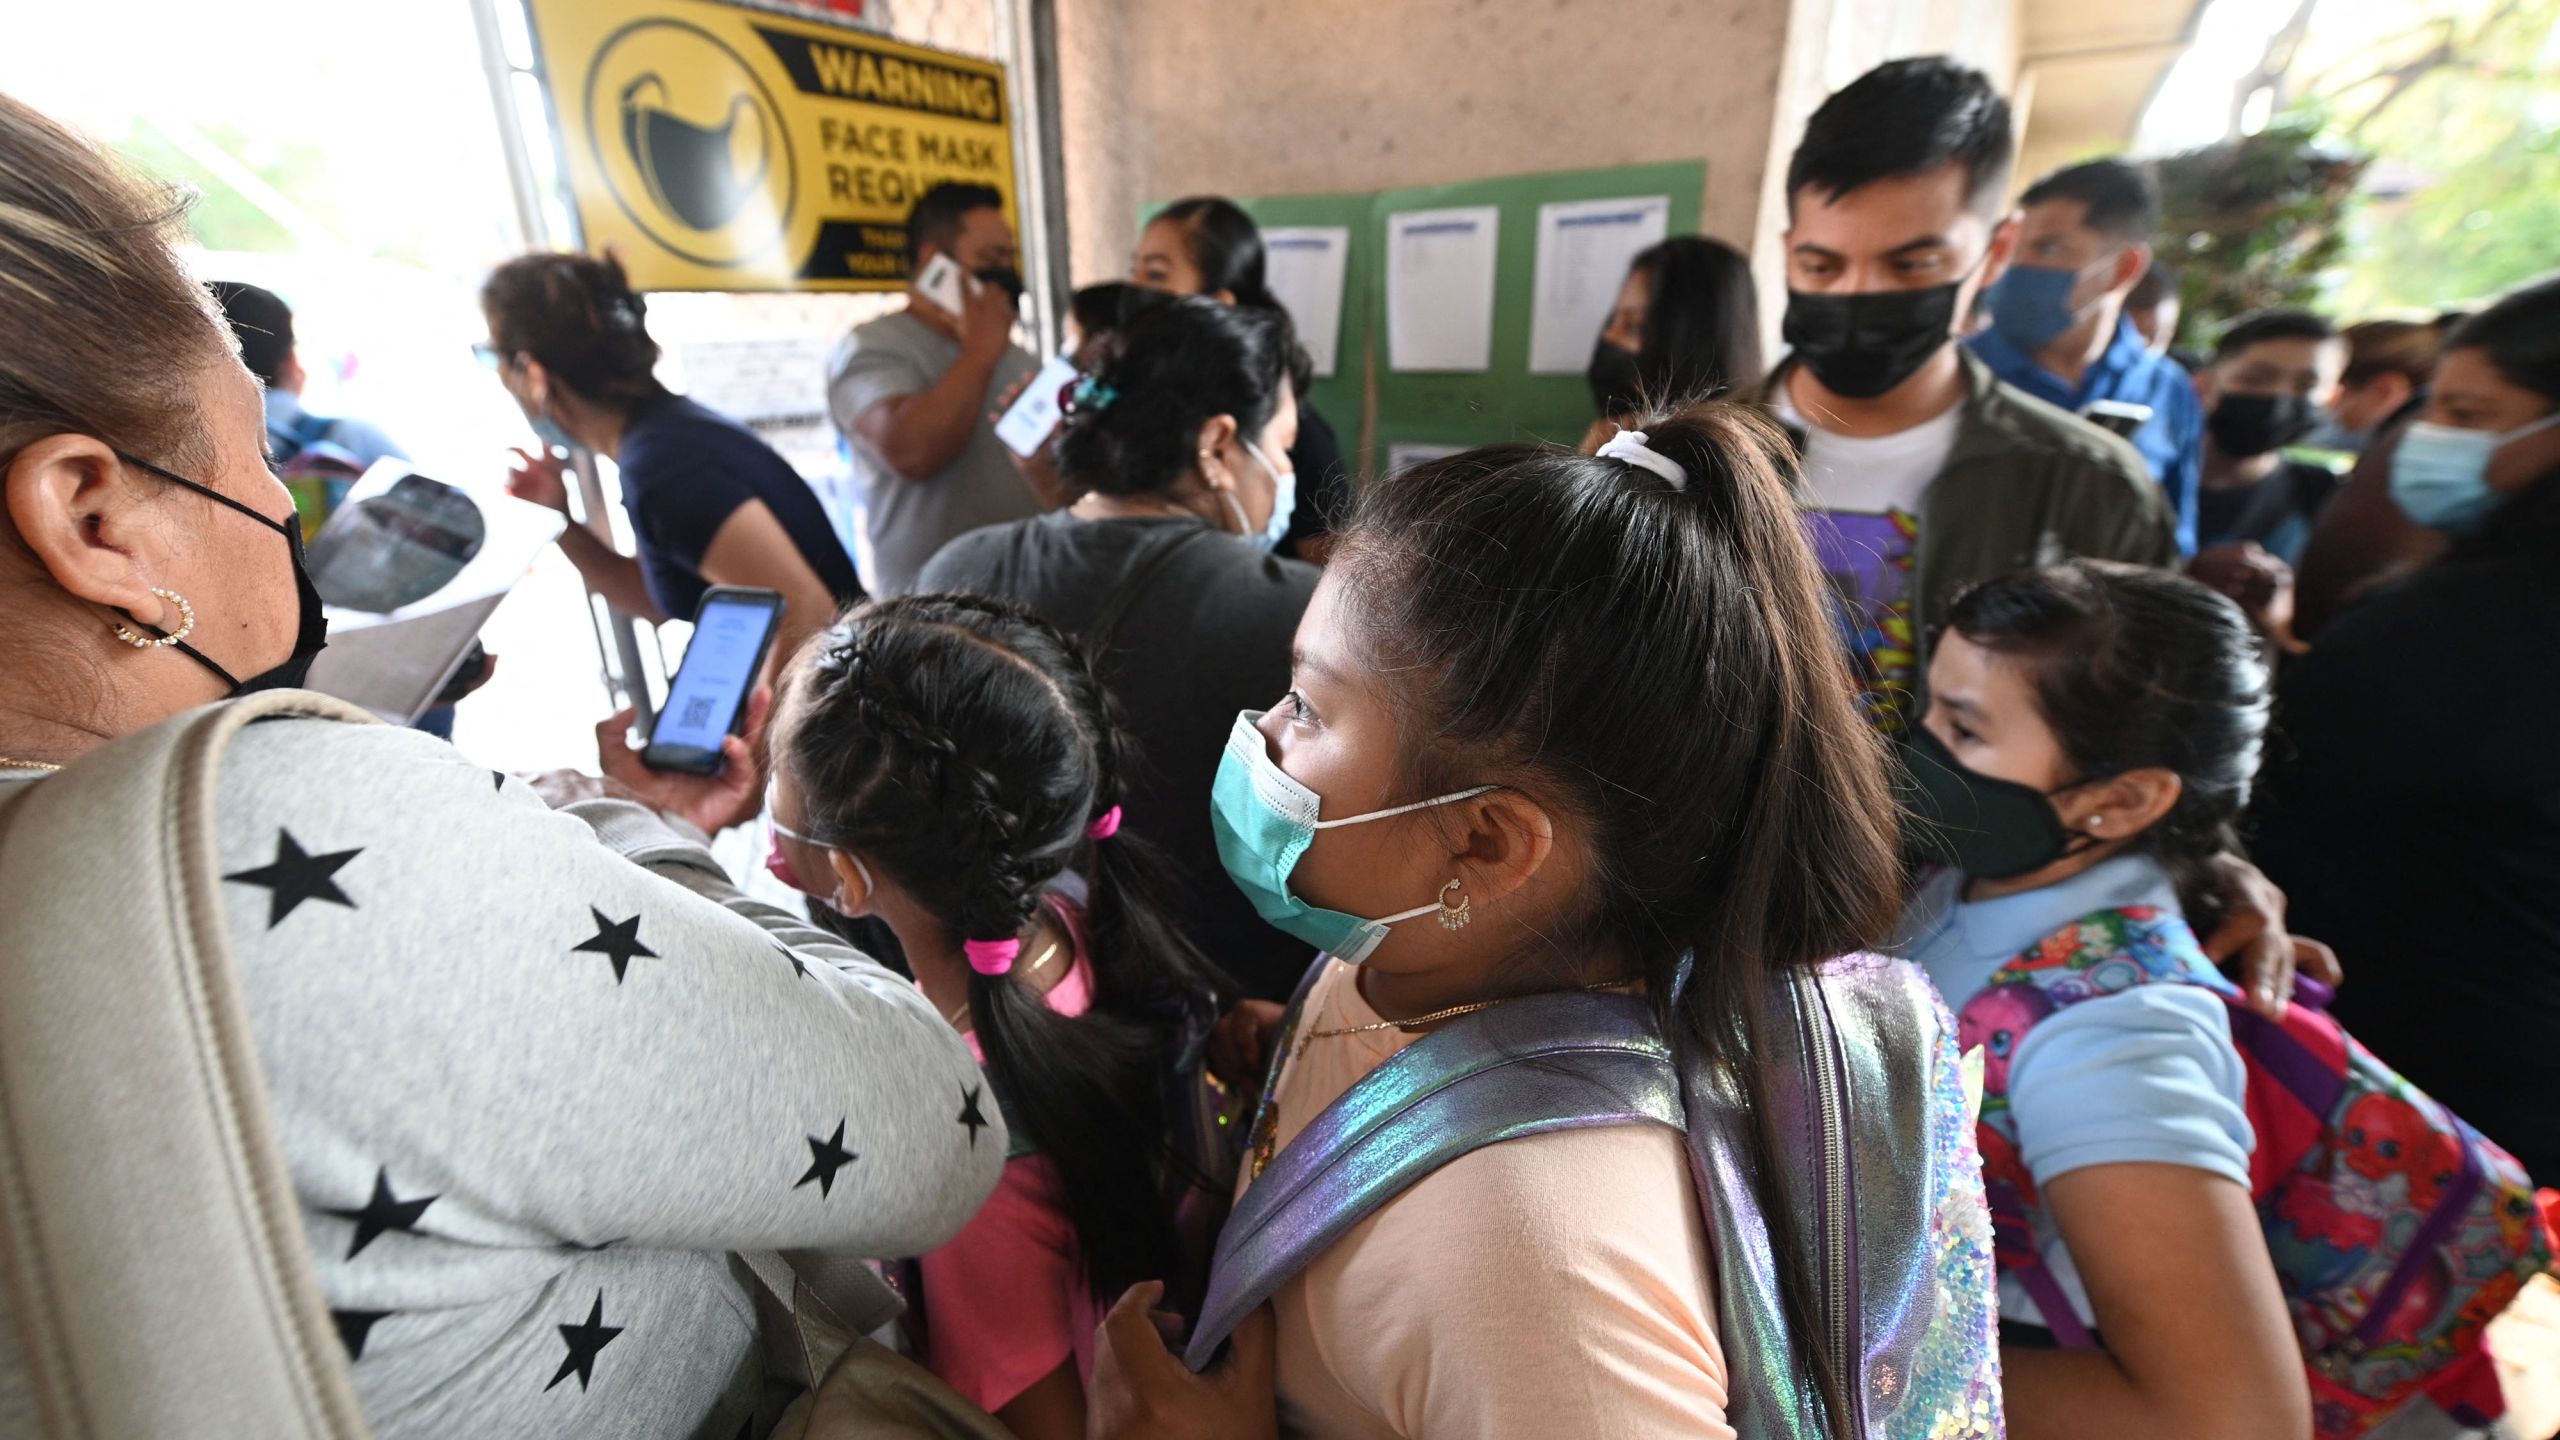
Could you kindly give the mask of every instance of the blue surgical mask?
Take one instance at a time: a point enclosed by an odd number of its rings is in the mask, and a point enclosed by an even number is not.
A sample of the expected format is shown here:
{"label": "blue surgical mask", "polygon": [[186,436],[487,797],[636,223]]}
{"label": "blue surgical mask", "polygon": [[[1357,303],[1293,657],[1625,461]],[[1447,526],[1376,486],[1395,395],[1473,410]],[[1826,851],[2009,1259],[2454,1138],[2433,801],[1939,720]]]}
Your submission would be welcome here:
{"label": "blue surgical mask", "polygon": [[2413,423],[2402,435],[2390,459],[2389,476],[2391,496],[2411,520],[2457,537],[2472,534],[2505,497],[2489,485],[2486,472],[2492,457],[2502,446],[2560,423],[2560,414],[2556,414],[2503,433],[2461,428],[2425,421]]}
{"label": "blue surgical mask", "polygon": [[569,451],[577,449],[578,443],[547,411],[529,417],[530,426],[539,440],[550,450]]}
{"label": "blue surgical mask", "polygon": [[1437,901],[1371,920],[1311,905],[1290,892],[1288,877],[1319,831],[1382,820],[1479,796],[1497,787],[1483,786],[1395,808],[1331,820],[1320,819],[1321,797],[1278,768],[1257,725],[1264,712],[1247,711],[1237,718],[1213,785],[1212,825],[1220,858],[1229,875],[1264,921],[1344,962],[1358,965],[1373,953],[1394,924],[1442,910]]}
{"label": "blue surgical mask", "polygon": [[2079,318],[2069,299],[2083,271],[2013,264],[1991,287],[1988,296],[1995,331],[2017,348],[2032,353],[2043,348],[2071,328]]}
{"label": "blue surgical mask", "polygon": [[1272,552],[1285,539],[1293,519],[1296,500],[1295,469],[1284,472],[1276,468],[1254,442],[1244,441],[1244,447],[1272,477],[1275,489],[1272,513],[1264,531],[1252,539],[1256,548],[1266,553]]}

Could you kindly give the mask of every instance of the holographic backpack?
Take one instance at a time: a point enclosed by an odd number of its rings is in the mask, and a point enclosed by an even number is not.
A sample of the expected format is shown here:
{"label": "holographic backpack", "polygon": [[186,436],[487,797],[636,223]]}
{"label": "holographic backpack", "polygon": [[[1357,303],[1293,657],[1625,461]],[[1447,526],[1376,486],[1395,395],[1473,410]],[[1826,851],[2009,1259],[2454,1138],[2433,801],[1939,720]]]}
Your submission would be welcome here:
{"label": "holographic backpack", "polygon": [[[1989,1227],[1973,1133],[1974,1090],[1955,1047],[1953,1024],[1924,976],[1904,962],[1859,955],[1775,988],[1766,1081],[1785,1132],[1776,1187],[1799,1216],[1835,1352],[1851,1362],[1850,1414],[1818,1429],[1776,1283],[1765,1217],[1749,1182],[1748,1116],[1729,1077],[1680,1060],[1639,998],[1581,991],[1528,997],[1472,1014],[1421,1037],[1347,1090],[1259,1171],[1218,1240],[1208,1296],[1185,1358],[1203,1368],[1238,1322],[1355,1225],[1442,1164],[1483,1145],[1557,1129],[1655,1123],[1684,1131],[1711,1254],[1721,1336],[1733,1361],[1726,1420],[1744,1440],[1800,1440],[1833,1433],[1871,1440],[2002,1436]],[[1272,1053],[1285,1056],[1315,972],[1310,972]],[[1272,1108],[1268,1086],[1253,1130],[1259,1141]]]}
{"label": "holographic backpack", "polygon": [[2022,1161],[2008,1096],[2009,1064],[2035,1023],[2064,1008],[2152,983],[2199,984],[2224,1000],[2247,1073],[2247,1111],[2255,1136],[2250,1186],[2308,1371],[2317,1435],[2327,1440],[2358,1436],[2405,1409],[2406,1434],[2455,1433],[2486,1427],[2505,1407],[2483,1331],[2532,1275],[2551,1266],[2552,1244],[2530,1182],[2516,1160],[2366,1051],[2326,1013],[2327,987],[2304,979],[2284,1021],[2261,1016],[2210,966],[2181,917],[2153,907],[2128,907],[2090,915],[2004,965],[1960,1010],[1959,1042],[1986,1055],[1980,1143],[2002,1274],[2016,1276],[2060,1345],[2084,1349],[2096,1343],[2043,1263],[2032,1232],[2038,1195]]}

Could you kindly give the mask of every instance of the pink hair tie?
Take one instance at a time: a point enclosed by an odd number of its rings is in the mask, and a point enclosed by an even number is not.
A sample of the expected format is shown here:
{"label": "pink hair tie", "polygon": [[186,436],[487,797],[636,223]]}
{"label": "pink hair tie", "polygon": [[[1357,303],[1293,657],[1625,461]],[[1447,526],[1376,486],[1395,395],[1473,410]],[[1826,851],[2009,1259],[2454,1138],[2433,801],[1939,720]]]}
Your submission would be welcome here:
{"label": "pink hair tie", "polygon": [[1123,816],[1122,807],[1115,805],[1093,822],[1087,832],[1090,839],[1097,841],[1108,840],[1117,834],[1121,826]]}
{"label": "pink hair tie", "polygon": [[1021,943],[1017,938],[995,941],[966,940],[963,945],[964,954],[973,970],[981,975],[1000,976],[1009,973],[1021,950]]}

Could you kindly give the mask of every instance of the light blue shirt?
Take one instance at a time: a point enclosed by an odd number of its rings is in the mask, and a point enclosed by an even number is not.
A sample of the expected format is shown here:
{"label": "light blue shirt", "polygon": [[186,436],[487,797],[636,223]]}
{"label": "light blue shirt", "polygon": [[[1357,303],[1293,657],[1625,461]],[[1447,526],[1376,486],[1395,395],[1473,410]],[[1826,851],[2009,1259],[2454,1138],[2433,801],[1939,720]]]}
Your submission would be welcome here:
{"label": "light blue shirt", "polygon": [[[379,427],[360,419],[332,418],[308,443],[324,443],[346,452],[362,467],[368,467],[383,458],[409,458]],[[281,449],[298,438],[297,432],[309,416],[298,396],[288,391],[269,389],[264,393],[265,427]]]}
{"label": "light blue shirt", "polygon": [[[2039,1188],[2077,1169],[2112,1163],[2155,1162],[2199,1168],[2247,1187],[2254,1140],[2246,1110],[2246,1067],[2232,1040],[2227,1006],[2201,986],[2153,983],[2071,1006],[2037,1023],[2010,1059],[2007,1091],[2023,1162]],[[1927,972],[1951,1007],[1960,1009],[2002,965],[2085,915],[2144,905],[2179,914],[2174,884],[2164,869],[2149,857],[2121,854],[2059,884],[2003,898],[1969,903],[1958,898],[1964,876],[1945,870],[1925,883],[1905,908],[1903,953]],[[2036,1234],[2047,1264],[2086,1324],[2095,1324],[2081,1280],[2059,1238],[2040,1214]],[[2014,1280],[2003,1277],[2003,1316],[2040,1324],[2044,1320]]]}

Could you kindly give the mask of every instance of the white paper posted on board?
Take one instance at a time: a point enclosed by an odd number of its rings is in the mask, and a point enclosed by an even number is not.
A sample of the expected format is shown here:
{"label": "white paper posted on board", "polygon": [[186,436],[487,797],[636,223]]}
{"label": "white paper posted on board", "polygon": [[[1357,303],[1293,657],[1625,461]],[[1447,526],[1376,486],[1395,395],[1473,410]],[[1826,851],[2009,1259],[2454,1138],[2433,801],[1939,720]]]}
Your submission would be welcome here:
{"label": "white paper posted on board", "polygon": [[1499,206],[1479,206],[1395,213],[1388,217],[1387,299],[1389,366],[1399,372],[1480,372],[1490,369]]}
{"label": "white paper posted on board", "polygon": [[1529,370],[1535,374],[1579,374],[1585,369],[1594,342],[1605,325],[1633,257],[1668,234],[1669,197],[1655,195],[1618,199],[1544,204],[1540,206]]}
{"label": "white paper posted on board", "polygon": [[1287,311],[1318,377],[1333,377],[1337,372],[1349,235],[1346,227],[1268,227],[1261,231],[1265,250],[1267,287]]}

